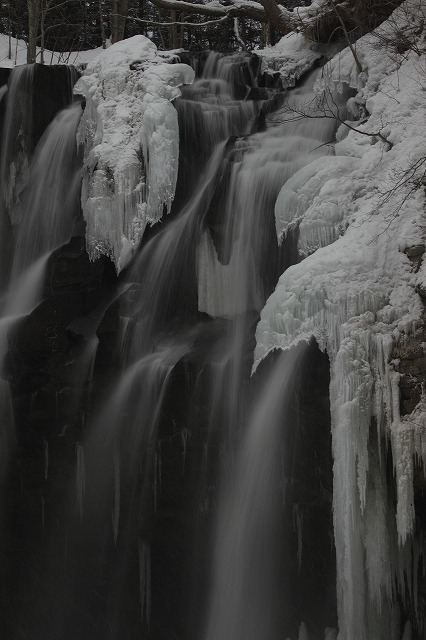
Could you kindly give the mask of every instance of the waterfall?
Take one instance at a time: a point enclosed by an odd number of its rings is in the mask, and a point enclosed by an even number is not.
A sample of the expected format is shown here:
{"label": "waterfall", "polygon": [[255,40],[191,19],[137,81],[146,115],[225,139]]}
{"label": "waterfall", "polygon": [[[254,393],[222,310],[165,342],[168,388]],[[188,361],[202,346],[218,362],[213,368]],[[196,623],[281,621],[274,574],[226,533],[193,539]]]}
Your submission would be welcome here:
{"label": "waterfall", "polygon": [[237,639],[256,640],[260,637],[266,640],[279,637],[274,616],[277,559],[280,542],[278,531],[280,460],[279,452],[283,429],[292,429],[293,425],[287,424],[286,405],[294,392],[291,386],[299,353],[283,354],[266,383],[265,390],[256,402],[242,438],[227,492],[223,497],[220,510],[213,573],[213,588],[205,640],[233,640]]}
{"label": "waterfall", "polygon": [[31,142],[32,132],[32,102],[35,65],[24,65],[15,69],[12,74],[4,98],[7,102],[5,118],[3,124],[3,138],[1,150],[0,169],[0,180],[3,206],[7,211],[11,212],[28,180],[28,163],[30,154],[32,150]]}
{"label": "waterfall", "polygon": [[53,251],[70,240],[79,212],[78,196],[79,188],[79,173],[75,138],[81,111],[80,105],[75,105],[58,115],[46,131],[39,143],[29,170],[28,185],[21,197],[23,201],[13,207],[13,220],[18,224],[8,287],[2,301],[2,313],[0,333],[0,357],[3,357],[7,332],[16,320],[30,313],[40,301],[40,297],[47,261]]}
{"label": "waterfall", "polygon": [[[106,571],[113,585],[106,617],[118,635],[128,629],[116,614],[130,578],[130,553],[139,559],[139,592],[142,629],[152,628],[160,607],[155,558],[161,556],[161,544],[152,533],[159,527],[159,540],[168,535],[160,518],[171,498],[164,490],[165,449],[180,447],[183,477],[194,464],[192,438],[197,428],[190,414],[199,411],[197,393],[188,398],[188,410],[178,420],[167,417],[175,386],[188,370],[201,367],[198,375],[207,410],[206,421],[207,438],[203,445],[206,474],[196,479],[200,504],[207,505],[209,486],[214,483],[215,500],[228,504],[227,492],[231,492],[230,506],[219,509],[218,535],[212,560],[212,600],[207,640],[218,638],[276,637],[284,623],[276,620],[267,603],[279,581],[270,544],[278,547],[279,530],[280,460],[277,443],[281,441],[282,396],[294,375],[295,360],[291,357],[284,370],[280,364],[265,398],[248,410],[253,323],[288,255],[278,248],[275,237],[274,202],[284,181],[302,166],[325,151],[317,149],[331,137],[334,122],[328,127],[285,121],[276,113],[264,132],[251,134],[261,105],[238,100],[235,95],[234,60],[210,54],[201,75],[177,102],[184,153],[180,167],[184,182],[188,162],[193,191],[171,220],[145,243],[124,277],[125,289],[119,300],[121,368],[103,407],[87,431],[85,444],[85,485],[83,527],[91,553],[85,558],[94,573],[98,572],[110,543],[116,548],[117,561]],[[313,98],[314,75],[303,90],[295,91],[295,99],[303,101]],[[175,543],[184,547],[201,544],[194,531],[184,540],[179,532]],[[184,155],[201,131],[200,149],[191,160]],[[196,616],[185,623],[202,634],[204,623],[195,621]],[[190,586],[192,569],[177,578]],[[264,466],[269,468],[263,483],[258,480]],[[246,537],[246,547],[237,553],[242,537]],[[84,571],[78,571],[77,583],[84,581]],[[109,513],[109,526],[105,530],[105,514]],[[253,571],[251,586],[244,584]],[[213,478],[208,470],[218,465]],[[265,519],[270,523],[260,534]],[[232,557],[231,575],[226,571]],[[267,419],[271,429],[262,429]]]}
{"label": "waterfall", "polygon": [[[33,65],[14,71],[7,90],[0,94],[6,105],[0,175],[2,187],[1,222],[6,230],[3,293],[0,303],[0,398],[5,427],[0,438],[0,505],[8,515],[0,530],[0,542],[19,533],[0,576],[0,593],[9,593],[11,611],[4,637],[118,640],[177,638],[181,640],[270,640],[321,638],[355,640],[357,611],[364,615],[364,565],[356,566],[356,552],[348,561],[352,576],[337,576],[338,589],[350,582],[352,611],[339,610],[342,637],[338,633],[335,562],[328,361],[312,340],[277,357],[271,353],[252,376],[255,327],[267,299],[285,268],[339,235],[341,221],[331,212],[325,231],[317,218],[301,226],[295,197],[281,192],[285,183],[296,191],[311,180],[324,180],[323,157],[332,155],[336,120],[299,117],[313,101],[320,71],[312,71],[300,86],[282,95],[263,87],[249,55],[210,55],[198,58],[198,76],[167,109],[179,123],[180,148],[178,185],[171,213],[160,221],[144,232],[148,217],[131,237],[131,250],[121,253],[125,229],[115,225],[114,211],[127,196],[124,221],[130,228],[134,204],[145,205],[136,179],[119,192],[97,147],[103,126],[92,127],[96,103],[87,104],[82,127],[80,102],[59,111],[34,148],[26,140],[33,135]],[[371,541],[368,578],[374,598],[366,614],[374,640],[399,637],[399,613],[387,604],[395,592],[390,568],[383,584],[374,581],[394,541],[386,536],[386,513],[378,508],[385,499],[386,467],[377,468],[366,486],[366,537]],[[344,457],[353,443],[334,438],[335,468],[348,485],[356,485],[359,472]],[[70,256],[76,270],[55,287],[59,257]],[[85,160],[83,197],[90,239],[86,246],[79,201],[83,156]],[[357,519],[358,504],[348,507],[336,491],[344,517]],[[96,235],[106,212],[111,241]],[[16,343],[32,340],[31,323],[39,340],[20,353]],[[107,110],[112,108],[115,79],[110,81]],[[118,274],[103,255],[115,256]],[[15,439],[19,452],[9,471]],[[132,118],[137,118],[137,101],[132,94]],[[382,632],[380,611],[390,618]],[[380,530],[385,550],[379,548],[376,529]],[[171,185],[167,183],[167,204],[170,210]],[[411,638],[411,623],[400,633]],[[76,137],[87,144],[83,154]],[[16,100],[27,106],[14,111]],[[124,161],[119,175],[127,176]]]}

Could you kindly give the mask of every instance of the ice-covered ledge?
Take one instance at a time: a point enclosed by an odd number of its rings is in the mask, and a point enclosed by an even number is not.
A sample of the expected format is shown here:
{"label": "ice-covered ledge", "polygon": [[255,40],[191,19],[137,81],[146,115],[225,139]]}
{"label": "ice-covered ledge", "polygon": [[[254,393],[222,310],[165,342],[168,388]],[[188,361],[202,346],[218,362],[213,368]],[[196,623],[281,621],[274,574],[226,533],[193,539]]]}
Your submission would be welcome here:
{"label": "ice-covered ledge", "polygon": [[103,254],[110,256],[119,271],[128,263],[141,239],[147,224],[153,224],[162,217],[164,209],[169,213],[174,196],[178,169],[179,139],[177,113],[171,102],[180,96],[179,86],[193,82],[194,72],[189,66],[175,62],[172,54],[160,53],[152,42],[141,34],[112,45],[90,63],[76,85],[74,91],[85,98],[86,103],[78,134],[79,141],[84,144],[84,162],[82,192],[82,204],[86,227],[87,250],[92,260]]}

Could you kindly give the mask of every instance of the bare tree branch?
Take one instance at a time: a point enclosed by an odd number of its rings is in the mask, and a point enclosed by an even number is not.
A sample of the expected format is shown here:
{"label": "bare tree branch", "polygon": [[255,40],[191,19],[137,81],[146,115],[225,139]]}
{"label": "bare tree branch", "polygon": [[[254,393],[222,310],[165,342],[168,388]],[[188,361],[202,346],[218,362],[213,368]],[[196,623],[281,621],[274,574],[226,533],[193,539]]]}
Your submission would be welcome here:
{"label": "bare tree branch", "polygon": [[227,21],[231,16],[227,15],[215,20],[208,21],[202,22],[197,22],[169,21],[166,22],[143,19],[132,16],[128,16],[128,20],[145,24],[149,24],[157,26],[171,26],[173,25],[189,27],[199,27],[211,25],[221,23]]}
{"label": "bare tree branch", "polygon": [[232,0],[232,3],[225,5],[221,5],[215,2],[209,2],[205,4],[192,3],[184,0],[151,0],[152,3],[161,8],[169,10],[185,11],[185,13],[202,15],[216,17],[234,17],[245,16],[261,22],[267,21],[267,17],[261,4],[250,0],[246,2],[238,0]]}
{"label": "bare tree branch", "polygon": [[344,22],[340,13],[337,8],[336,3],[332,0],[331,1],[332,5],[335,12],[341,25],[345,38],[354,59],[357,67],[358,73],[361,73],[363,69],[361,63],[354,47],[350,40],[348,32],[346,28],[345,22]]}

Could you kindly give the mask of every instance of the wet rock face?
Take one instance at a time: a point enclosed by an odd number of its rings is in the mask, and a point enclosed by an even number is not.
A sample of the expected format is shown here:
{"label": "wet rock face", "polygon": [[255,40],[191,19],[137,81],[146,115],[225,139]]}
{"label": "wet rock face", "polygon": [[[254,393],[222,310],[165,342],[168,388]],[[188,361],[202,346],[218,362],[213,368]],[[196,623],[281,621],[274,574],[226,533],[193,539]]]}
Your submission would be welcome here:
{"label": "wet rock face", "polygon": [[6,68],[0,67],[0,86],[7,84],[8,79],[10,75],[11,70],[10,68]]}
{"label": "wet rock face", "polygon": [[69,105],[72,100],[72,89],[74,84],[78,77],[78,73],[73,67],[69,67],[65,65],[57,65],[51,66],[36,64],[35,67],[34,86],[33,111],[32,148],[34,149],[42,134],[57,112]]}
{"label": "wet rock face", "polygon": [[[400,391],[400,412],[402,416],[412,413],[420,400],[426,381],[426,291],[418,287],[417,292],[423,301],[425,308],[425,322],[415,335],[411,336],[404,340],[394,348],[392,355],[392,359],[399,360],[396,369],[401,375],[399,383]],[[412,269],[414,273],[418,272],[423,261],[425,250],[425,245],[419,244],[408,248],[405,252],[407,256],[412,264]]]}
{"label": "wet rock face", "polygon": [[401,415],[405,415],[410,414],[414,410],[421,398],[422,390],[426,380],[426,355],[425,351],[426,339],[426,329],[424,326],[416,335],[409,338],[403,343],[395,348],[392,355],[400,361],[396,369],[401,373],[399,385],[400,389],[400,409]]}
{"label": "wet rock face", "polygon": [[[11,461],[0,530],[3,572],[0,588],[5,597],[1,599],[0,636],[14,639],[22,633],[29,638],[39,638],[45,628],[47,638],[52,627],[48,627],[44,614],[46,603],[56,601],[58,586],[52,576],[62,574],[66,554],[68,513],[76,511],[75,482],[76,445],[83,438],[85,423],[90,412],[89,389],[90,358],[95,354],[88,335],[82,335],[87,325],[78,321],[90,317],[113,291],[116,276],[112,266],[106,259],[91,263],[86,255],[84,238],[74,237],[69,244],[55,252],[49,260],[44,289],[44,300],[34,311],[15,326],[9,336],[9,351],[4,365],[10,385],[14,410],[16,450]],[[58,637],[67,637],[58,629]],[[43,568],[40,575],[36,565]],[[23,610],[22,602],[28,600]]]}

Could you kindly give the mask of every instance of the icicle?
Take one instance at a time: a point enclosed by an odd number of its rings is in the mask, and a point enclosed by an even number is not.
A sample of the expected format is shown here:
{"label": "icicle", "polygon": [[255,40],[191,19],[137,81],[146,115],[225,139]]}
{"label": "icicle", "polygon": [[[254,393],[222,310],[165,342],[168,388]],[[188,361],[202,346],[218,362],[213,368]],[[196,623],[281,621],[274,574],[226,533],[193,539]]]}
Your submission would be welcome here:
{"label": "icicle", "polygon": [[154,472],[153,483],[154,505],[154,512],[158,511],[157,510],[157,488],[158,466],[158,456],[157,452],[155,452],[154,457]]}
{"label": "icicle", "polygon": [[405,623],[403,635],[401,640],[412,640],[412,626],[410,621],[408,621]]}
{"label": "icicle", "polygon": [[413,605],[414,611],[417,619],[418,617],[418,580],[419,564],[422,556],[422,552],[417,543],[417,541],[413,541],[412,547],[413,563],[412,575]]}
{"label": "icicle", "polygon": [[298,568],[300,572],[302,561],[302,538],[303,516],[299,508],[299,504],[293,504],[293,526],[295,531],[297,535],[297,548]]}
{"label": "icicle", "polygon": [[42,494],[41,499],[41,515],[42,531],[44,535],[45,529],[45,498]]}
{"label": "icicle", "polygon": [[185,428],[184,427],[181,431],[182,449],[183,449],[182,453],[183,457],[182,470],[182,475],[184,475],[185,471],[185,466],[187,450],[187,446],[188,440],[190,436],[190,432]]}
{"label": "icicle", "polygon": [[162,482],[162,448],[161,439],[158,443],[158,475],[160,490],[161,492]]}
{"label": "icicle", "polygon": [[306,624],[303,622],[302,622],[299,627],[299,631],[298,640],[310,640],[310,637],[308,633]]}
{"label": "icicle", "polygon": [[118,534],[119,529],[120,509],[120,460],[119,453],[115,450],[113,454],[114,474],[114,497],[113,516],[112,520],[113,524],[113,530],[114,542],[116,545]]}
{"label": "icicle", "polygon": [[142,624],[145,620],[149,630],[150,625],[151,605],[151,557],[149,544],[139,540],[138,546],[139,564],[139,582],[140,592],[141,614],[141,618]]}
{"label": "icicle", "polygon": [[[0,487],[2,486],[4,477],[9,463],[9,458],[13,449],[14,435],[14,418],[11,393],[9,383],[2,379],[0,379],[0,421],[1,425],[0,434]],[[21,474],[21,480],[22,494],[23,492],[23,477]]]}
{"label": "icicle", "polygon": [[76,484],[77,506],[81,521],[83,518],[83,504],[85,489],[85,462],[84,449],[83,445],[77,443],[76,446],[77,466],[76,469]]}
{"label": "icicle", "polygon": [[65,535],[64,542],[64,567],[66,568],[68,557],[68,537],[69,536]]}
{"label": "icicle", "polygon": [[44,477],[46,481],[48,476],[49,462],[49,447],[48,442],[47,440],[43,438],[44,461]]}

